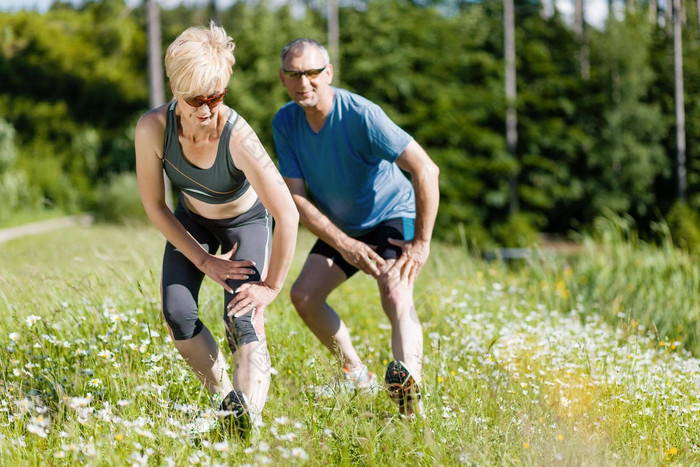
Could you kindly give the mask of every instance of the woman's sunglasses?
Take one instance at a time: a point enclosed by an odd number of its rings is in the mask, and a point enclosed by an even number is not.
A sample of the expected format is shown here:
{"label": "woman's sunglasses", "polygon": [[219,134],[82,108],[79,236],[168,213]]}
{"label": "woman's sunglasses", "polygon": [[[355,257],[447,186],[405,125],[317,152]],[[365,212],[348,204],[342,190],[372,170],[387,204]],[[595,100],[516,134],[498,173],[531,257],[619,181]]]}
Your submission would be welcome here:
{"label": "woman's sunglasses", "polygon": [[189,105],[193,107],[199,108],[203,105],[207,105],[210,109],[221,102],[227,93],[227,88],[220,93],[212,95],[207,97],[203,96],[199,96],[189,97],[184,98],[185,102]]}

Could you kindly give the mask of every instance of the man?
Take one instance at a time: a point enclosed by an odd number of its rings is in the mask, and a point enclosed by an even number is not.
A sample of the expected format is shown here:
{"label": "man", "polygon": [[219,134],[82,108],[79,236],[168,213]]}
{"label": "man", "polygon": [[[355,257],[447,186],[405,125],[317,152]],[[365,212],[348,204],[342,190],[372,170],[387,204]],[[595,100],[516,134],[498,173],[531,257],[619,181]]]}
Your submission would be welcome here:
{"label": "man", "polygon": [[[328,295],[358,270],[373,276],[377,282],[383,308],[392,325],[391,343],[394,359],[387,368],[385,382],[391,398],[398,403],[401,414],[408,415],[421,412],[420,390],[423,338],[413,299],[413,283],[428,257],[431,237],[439,201],[438,168],[418,143],[388,118],[379,107],[363,97],[332,86],[333,70],[327,50],[315,40],[304,38],[293,41],[282,49],[279,76],[292,100],[278,111],[273,120],[273,132],[281,172],[300,214],[301,223],[318,237],[291,292],[291,299],[299,315],[324,345],[339,355],[345,375],[359,387],[371,385],[376,377],[368,371],[352,345],[348,330],[341,319],[326,302]],[[411,182],[404,176],[401,169],[411,174]]]}

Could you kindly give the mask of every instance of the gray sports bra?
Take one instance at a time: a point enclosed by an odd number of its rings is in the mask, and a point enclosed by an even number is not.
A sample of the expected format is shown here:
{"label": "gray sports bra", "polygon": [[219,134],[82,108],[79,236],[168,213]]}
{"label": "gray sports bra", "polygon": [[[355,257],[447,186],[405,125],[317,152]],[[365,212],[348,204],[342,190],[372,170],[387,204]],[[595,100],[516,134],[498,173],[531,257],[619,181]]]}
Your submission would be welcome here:
{"label": "gray sports bra", "polygon": [[174,185],[192,197],[211,204],[222,204],[237,199],[248,189],[249,183],[242,171],[235,167],[229,149],[229,142],[232,129],[239,116],[232,108],[221,135],[214,164],[210,168],[204,169],[193,166],[185,160],[179,143],[175,110],[177,100],[169,104],[166,121],[163,164],[166,173]]}

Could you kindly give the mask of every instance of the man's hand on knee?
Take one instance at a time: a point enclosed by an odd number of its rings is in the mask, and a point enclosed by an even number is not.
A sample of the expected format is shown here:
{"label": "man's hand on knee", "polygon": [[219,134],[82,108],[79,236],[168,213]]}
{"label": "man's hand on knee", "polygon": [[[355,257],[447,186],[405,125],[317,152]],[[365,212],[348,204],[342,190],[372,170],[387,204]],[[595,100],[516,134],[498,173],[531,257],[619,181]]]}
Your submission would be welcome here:
{"label": "man's hand on knee", "polygon": [[385,265],[385,260],[375,252],[373,248],[365,243],[348,237],[348,239],[343,243],[343,247],[340,251],[344,259],[349,263],[365,273],[376,278],[380,277],[381,271]]}
{"label": "man's hand on knee", "polygon": [[400,280],[405,280],[412,286],[416,278],[428,259],[430,248],[430,242],[417,240],[406,241],[389,238],[388,242],[393,245],[401,247],[402,251],[401,255],[390,268],[387,274],[391,274],[395,271],[399,273]]}

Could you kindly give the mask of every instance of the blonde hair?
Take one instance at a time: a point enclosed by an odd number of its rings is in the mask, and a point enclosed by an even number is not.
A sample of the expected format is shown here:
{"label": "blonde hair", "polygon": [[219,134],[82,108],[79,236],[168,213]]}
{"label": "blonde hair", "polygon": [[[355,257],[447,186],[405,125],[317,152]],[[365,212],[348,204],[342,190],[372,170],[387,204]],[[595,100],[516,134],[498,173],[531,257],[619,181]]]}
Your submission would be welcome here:
{"label": "blonde hair", "polygon": [[212,21],[208,27],[191,27],[182,32],[168,47],[165,57],[165,68],[176,98],[182,98],[202,95],[207,96],[223,91],[227,86],[233,72],[235,43],[222,27],[218,26]]}

